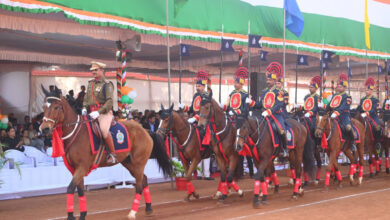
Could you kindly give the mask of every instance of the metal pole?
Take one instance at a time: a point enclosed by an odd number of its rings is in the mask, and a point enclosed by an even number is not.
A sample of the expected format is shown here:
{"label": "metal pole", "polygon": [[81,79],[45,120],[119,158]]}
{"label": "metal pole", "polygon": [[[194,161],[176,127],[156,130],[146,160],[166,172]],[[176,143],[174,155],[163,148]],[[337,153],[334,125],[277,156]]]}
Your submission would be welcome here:
{"label": "metal pole", "polygon": [[284,8],[283,10],[283,78],[284,84],[286,84],[285,75],[286,75],[285,62],[286,50],[285,46],[286,30],[286,12]]}
{"label": "metal pole", "polygon": [[[298,82],[298,61],[297,59],[296,66],[296,76],[295,91],[295,104],[297,104],[297,96]],[[297,58],[298,56],[298,46],[297,48]]]}
{"label": "metal pole", "polygon": [[380,83],[379,78],[380,78],[379,67],[379,57],[378,60],[378,68],[377,83],[378,84],[377,91],[377,99],[380,100],[380,91],[379,93],[380,88],[378,87],[380,87]]}
{"label": "metal pole", "polygon": [[[171,88],[170,84],[171,80],[170,75],[170,52],[169,33],[169,17],[168,4],[168,0],[166,0],[166,31],[167,49],[167,59],[168,77],[168,100],[169,108],[171,105]],[[172,155],[172,143],[173,142],[169,141],[170,147],[170,155]],[[174,188],[172,176],[171,178],[171,189],[173,189]]]}
{"label": "metal pole", "polygon": [[349,62],[349,58],[347,58],[348,73],[348,92],[350,96],[350,80],[351,76],[349,74],[350,63]]}
{"label": "metal pole", "polygon": [[250,21],[248,21],[248,73],[249,71],[248,79],[248,83],[247,88],[248,86],[248,94],[250,94],[250,84],[251,68],[251,54],[250,50],[251,50],[249,39],[250,29]]}
{"label": "metal pole", "polygon": [[386,62],[386,67],[385,82],[385,91],[386,89],[385,93],[386,99],[388,98],[388,92],[389,94],[388,89],[388,76],[389,72],[388,67],[389,66],[387,62],[388,62],[386,58],[385,62],[386,60],[385,64]]}
{"label": "metal pole", "polygon": [[181,103],[181,88],[182,72],[182,55],[181,46],[182,40],[180,35],[180,46],[179,61],[179,103]]}
{"label": "metal pole", "polygon": [[368,51],[366,47],[366,78],[368,78]]}
{"label": "metal pole", "polygon": [[[221,86],[222,76],[223,60],[223,54],[222,47],[221,45],[220,56],[220,68],[219,83],[219,101],[221,104]],[[223,34],[224,30],[224,26],[222,23],[222,29],[221,44],[222,45]]]}
{"label": "metal pole", "polygon": [[322,96],[323,84],[323,69],[322,58],[322,54],[324,43],[324,38],[322,44],[322,49],[320,53],[320,75],[321,79],[320,90],[320,100],[322,100]]}

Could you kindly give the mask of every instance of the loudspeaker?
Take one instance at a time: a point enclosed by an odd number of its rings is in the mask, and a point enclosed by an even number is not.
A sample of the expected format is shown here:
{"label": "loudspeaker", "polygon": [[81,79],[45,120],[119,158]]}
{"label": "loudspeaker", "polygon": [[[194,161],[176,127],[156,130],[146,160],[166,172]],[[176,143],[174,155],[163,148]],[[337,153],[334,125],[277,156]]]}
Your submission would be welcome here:
{"label": "loudspeaker", "polygon": [[267,76],[263,73],[252,72],[250,75],[250,95],[257,101],[259,96],[260,96],[262,91],[266,88],[267,88],[266,77]]}

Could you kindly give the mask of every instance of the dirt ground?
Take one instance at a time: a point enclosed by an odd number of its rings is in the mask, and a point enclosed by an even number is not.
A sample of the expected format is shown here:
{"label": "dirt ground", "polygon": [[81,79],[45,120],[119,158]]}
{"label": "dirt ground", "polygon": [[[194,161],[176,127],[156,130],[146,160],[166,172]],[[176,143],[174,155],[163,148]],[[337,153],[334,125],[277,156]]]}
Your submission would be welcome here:
{"label": "dirt ground", "polygon": [[[337,189],[336,185],[331,183],[329,192],[322,192],[323,186],[323,180],[317,187],[312,184],[305,188],[305,194],[296,201],[290,199],[293,188],[287,185],[288,179],[283,170],[279,175],[281,187],[279,194],[273,194],[273,189],[269,189],[268,205],[262,205],[260,209],[252,209],[254,180],[247,178],[236,183],[245,191],[244,197],[240,198],[236,193],[232,193],[227,199],[225,203],[221,204],[211,197],[215,191],[218,184],[217,180],[212,181],[198,180],[193,181],[196,190],[201,195],[201,199],[188,202],[184,201],[185,191],[171,190],[171,183],[156,184],[150,185],[154,213],[146,217],[144,210],[144,204],[142,200],[136,219],[243,219],[315,219],[390,219],[390,175],[383,172],[371,179],[365,174],[362,186],[350,186],[348,179],[344,178],[343,189]],[[12,200],[0,201],[0,219],[66,219],[66,194],[54,195]],[[86,192],[88,211],[87,219],[126,219],[132,204],[134,189],[107,189]],[[78,199],[75,193],[75,214],[78,215]],[[344,168],[342,174],[346,174],[348,169]],[[365,167],[366,172],[368,167]]]}

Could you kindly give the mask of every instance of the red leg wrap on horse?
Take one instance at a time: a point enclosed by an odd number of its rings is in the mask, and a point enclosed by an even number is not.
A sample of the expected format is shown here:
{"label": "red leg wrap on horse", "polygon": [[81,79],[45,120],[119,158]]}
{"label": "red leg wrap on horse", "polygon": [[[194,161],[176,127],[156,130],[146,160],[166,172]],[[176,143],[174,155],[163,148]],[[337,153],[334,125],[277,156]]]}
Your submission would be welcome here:
{"label": "red leg wrap on horse", "polygon": [[370,173],[373,173],[373,163],[370,163],[369,165]]}
{"label": "red leg wrap on horse", "polygon": [[268,190],[267,192],[268,188],[267,184],[264,180],[264,182],[261,182],[261,190],[263,194],[264,195],[268,195]]}
{"label": "red leg wrap on horse", "polygon": [[350,167],[349,175],[354,175],[352,174],[356,173],[356,164],[351,164]]}
{"label": "red leg wrap on horse", "polygon": [[326,172],[325,181],[324,185],[325,183],[325,186],[329,186],[330,176],[330,172]]}
{"label": "red leg wrap on horse", "polygon": [[335,173],[338,180],[338,181],[342,181],[342,178],[340,170],[337,170],[339,171],[335,171],[337,172]]}
{"label": "red leg wrap on horse", "polygon": [[221,185],[221,191],[223,195],[227,195],[228,194],[227,183],[225,182],[224,181]]}
{"label": "red leg wrap on horse", "polygon": [[279,182],[278,177],[276,172],[275,172],[271,174],[272,180],[274,182],[275,186],[279,185]]}
{"label": "red leg wrap on horse", "polygon": [[259,195],[260,191],[260,181],[259,180],[255,180],[254,187],[254,193],[255,195]]}
{"label": "red leg wrap on horse", "polygon": [[332,167],[331,172],[334,173],[335,173],[335,169],[336,168]]}
{"label": "red leg wrap on horse", "polygon": [[376,160],[376,171],[380,171],[380,167],[381,161],[380,160]]}
{"label": "red leg wrap on horse", "polygon": [[291,177],[292,179],[296,179],[296,173],[295,169],[291,169]]}
{"label": "red leg wrap on horse", "polygon": [[139,205],[141,198],[141,194],[138,194],[138,192],[135,196],[132,207],[131,211],[132,210],[136,212],[138,212]]}
{"label": "red leg wrap on horse", "polygon": [[267,183],[268,185],[271,180],[271,178],[270,177],[266,177],[265,180]]}
{"label": "red leg wrap on horse", "polygon": [[217,191],[220,191],[221,193],[222,189],[222,182],[220,180]]}
{"label": "red leg wrap on horse", "polygon": [[309,177],[307,172],[305,172],[304,175],[304,181],[307,182],[309,181]]}
{"label": "red leg wrap on horse", "polygon": [[149,186],[148,186],[144,188],[143,191],[145,202],[146,203],[150,203],[152,202],[151,199],[149,188]]}
{"label": "red leg wrap on horse", "polygon": [[389,165],[389,159],[390,158],[386,157],[386,168],[390,168]]}
{"label": "red leg wrap on horse", "polygon": [[80,212],[86,212],[87,210],[86,196],[85,195],[80,197],[79,196],[79,200]]}
{"label": "red leg wrap on horse", "polygon": [[239,190],[239,187],[233,180],[230,184],[229,182],[229,187],[233,188],[236,192],[237,191]]}
{"label": "red leg wrap on horse", "polygon": [[73,212],[74,210],[74,194],[67,194],[67,212]]}
{"label": "red leg wrap on horse", "polygon": [[321,174],[321,168],[317,168],[317,172],[316,177],[317,180],[320,180]]}
{"label": "red leg wrap on horse", "polygon": [[360,166],[359,169],[359,177],[363,177],[363,170],[364,166]]}
{"label": "red leg wrap on horse", "polygon": [[187,192],[188,194],[192,194],[194,192],[194,188],[191,181],[187,181],[186,185],[187,187]]}
{"label": "red leg wrap on horse", "polygon": [[295,183],[294,190],[295,193],[298,193],[299,188],[301,184],[301,179],[299,178],[297,178]]}

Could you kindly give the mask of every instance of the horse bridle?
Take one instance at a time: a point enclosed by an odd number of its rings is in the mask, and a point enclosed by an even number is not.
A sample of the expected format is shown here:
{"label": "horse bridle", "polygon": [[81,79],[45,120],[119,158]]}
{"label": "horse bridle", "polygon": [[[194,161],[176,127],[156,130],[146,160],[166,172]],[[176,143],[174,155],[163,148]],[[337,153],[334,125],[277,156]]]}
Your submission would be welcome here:
{"label": "horse bridle", "polygon": [[[171,126],[173,122],[173,116],[172,111],[169,116],[169,120],[168,125],[166,129],[159,127],[158,130],[162,131],[164,135],[169,135],[167,134],[172,133],[172,129]],[[180,145],[183,146],[183,147],[187,145],[192,135],[193,131],[193,127],[192,125],[188,125],[190,126],[190,132],[189,132],[185,142],[182,144]],[[177,130],[177,134],[182,131],[188,127],[187,124],[184,127]]]}
{"label": "horse bridle", "polygon": [[[260,132],[260,123],[257,117],[255,117],[256,121],[256,130],[250,134],[249,133],[244,137],[240,135],[238,135],[238,137],[243,139],[244,141],[249,137],[256,133],[258,134],[258,136],[257,140],[255,144],[255,146],[257,146],[260,140],[264,133],[264,130],[262,134]],[[262,123],[264,122],[264,118],[262,118]],[[249,119],[244,119],[247,120]],[[249,120],[248,123],[249,125]]]}

